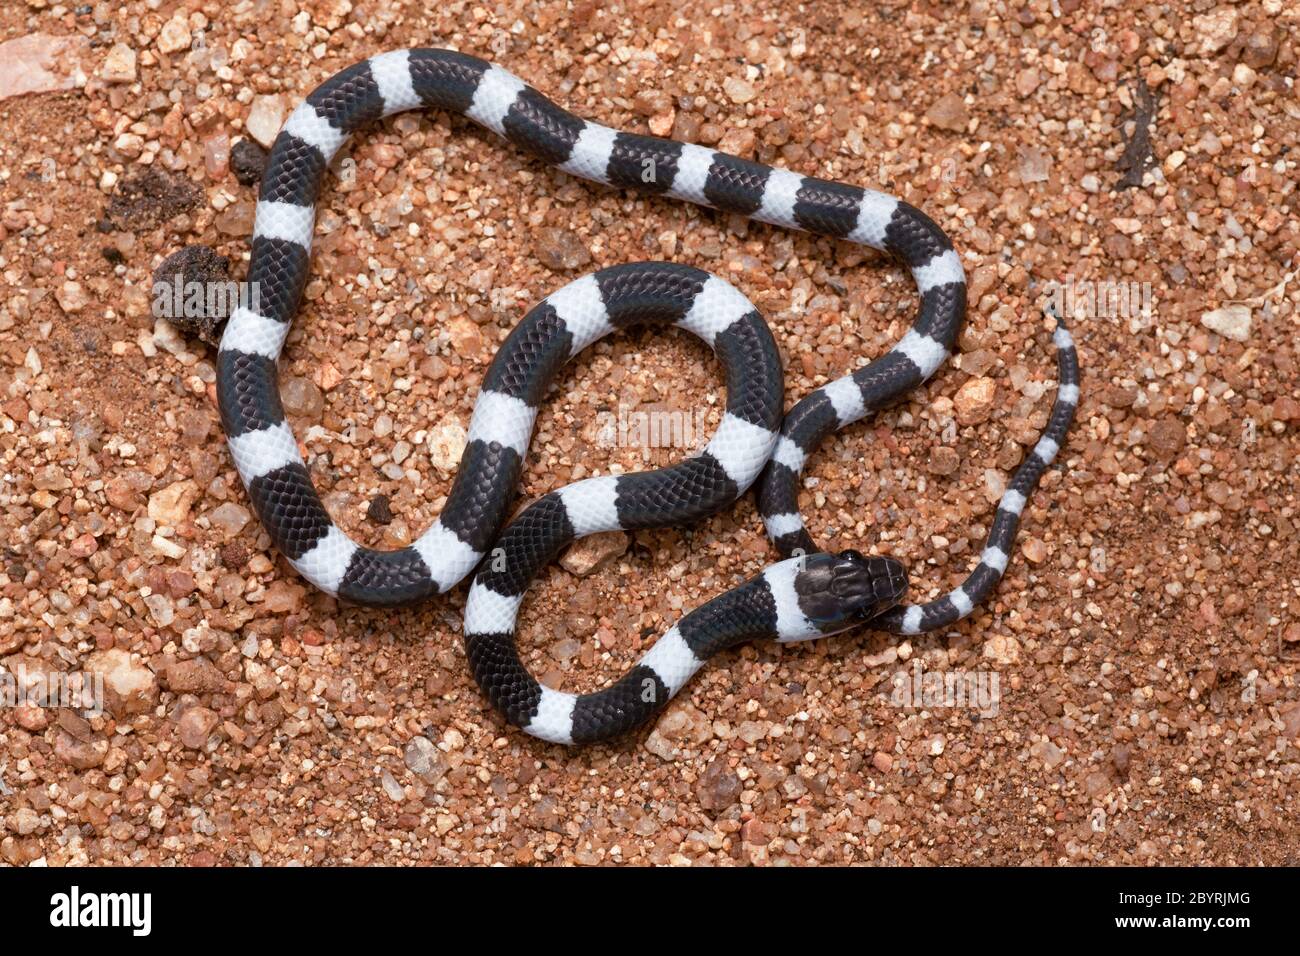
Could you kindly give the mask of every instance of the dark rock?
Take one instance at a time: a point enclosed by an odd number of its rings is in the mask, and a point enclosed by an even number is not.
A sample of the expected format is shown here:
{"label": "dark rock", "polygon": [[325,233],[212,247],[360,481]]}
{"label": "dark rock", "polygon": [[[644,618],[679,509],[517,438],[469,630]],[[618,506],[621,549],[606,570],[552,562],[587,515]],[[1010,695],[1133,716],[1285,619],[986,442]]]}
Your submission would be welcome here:
{"label": "dark rock", "polygon": [[101,231],[121,230],[139,233],[155,228],[178,215],[192,211],[201,205],[204,199],[203,189],[183,174],[166,171],[157,167],[150,167],[145,171],[123,180],[110,200],[101,223]]}
{"label": "dark rock", "polygon": [[202,296],[202,307],[196,311],[188,307],[189,291],[197,285],[205,292],[215,284],[232,285],[229,278],[229,260],[205,245],[190,245],[169,256],[158,266],[153,275],[153,297],[155,305],[165,300],[170,306],[162,315],[179,330],[213,345],[218,343],[220,336],[219,329],[236,303],[231,295]]}
{"label": "dark rock", "polygon": [[264,172],[268,156],[267,152],[259,143],[246,139],[238,142],[232,147],[230,155],[230,168],[240,185],[250,186],[260,181]]}
{"label": "dark rock", "polygon": [[393,521],[394,517],[388,496],[380,494],[370,501],[367,510],[367,517],[376,524],[387,525]]}

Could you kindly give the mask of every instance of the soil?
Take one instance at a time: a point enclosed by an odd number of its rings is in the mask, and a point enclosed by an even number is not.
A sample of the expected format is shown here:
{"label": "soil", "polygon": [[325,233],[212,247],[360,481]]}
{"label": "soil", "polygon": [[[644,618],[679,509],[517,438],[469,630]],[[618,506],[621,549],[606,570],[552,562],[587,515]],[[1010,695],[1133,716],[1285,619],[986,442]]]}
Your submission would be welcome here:
{"label": "soil", "polygon": [[[1105,5],[1068,0],[771,4],[673,2],[435,4],[370,0],[129,0],[80,6],[28,0],[0,6],[0,39],[83,37],[70,88],[0,97],[0,498],[0,661],[10,674],[105,673],[106,714],[29,706],[0,708],[0,859],[10,864],[1294,864],[1300,776],[1300,565],[1298,543],[1297,6],[1282,0]],[[903,641],[867,631],[800,646],[751,645],[712,660],[652,727],[607,747],[548,747],[503,723],[471,680],[459,637],[465,589],[403,613],[343,607],[298,579],[251,516],[215,413],[213,349],[153,317],[150,278],[167,255],[201,244],[246,272],[256,158],[233,144],[262,136],[320,81],[362,57],[415,44],[453,47],[501,63],[573,111],[621,129],[693,140],[796,170],[894,192],[941,223],[964,257],[972,295],[960,353],[904,403],[827,441],[807,470],[801,509],[820,543],[895,554],[910,565],[915,600],[950,589],[975,565],[1003,483],[1045,424],[1056,370],[1043,300],[1061,287],[1084,371],[1076,428],[1030,503],[1006,576],[987,605],[951,630]],[[591,268],[654,257],[721,273],[759,305],[784,352],[788,403],[890,348],[918,307],[907,274],[870,251],[572,180],[460,118],[432,111],[388,118],[350,144],[320,202],[311,282],[281,367],[286,407],[331,514],[362,543],[398,547],[435,520],[455,472],[444,466],[495,348],[533,302]],[[551,686],[590,691],[621,675],[682,613],[757,573],[773,556],[751,499],[692,528],[641,532],[601,561],[552,566],[525,601],[519,640],[530,668]],[[576,359],[543,404],[520,491],[520,503],[582,477],[667,464],[686,452],[612,444],[606,424],[619,413],[668,412],[713,429],[725,398],[716,361],[683,332],[613,336]],[[991,704],[912,694],[927,673],[999,690]],[[965,410],[959,391],[975,378],[994,383],[992,406]]]}

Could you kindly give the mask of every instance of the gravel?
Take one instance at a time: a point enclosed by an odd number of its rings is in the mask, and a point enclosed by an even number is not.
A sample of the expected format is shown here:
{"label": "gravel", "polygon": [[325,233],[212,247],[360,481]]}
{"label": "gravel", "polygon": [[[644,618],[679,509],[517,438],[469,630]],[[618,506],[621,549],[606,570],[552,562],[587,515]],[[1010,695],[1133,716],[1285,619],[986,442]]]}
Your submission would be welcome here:
{"label": "gravel", "polygon": [[[29,675],[105,668],[111,707],[98,717],[29,706],[0,712],[0,859],[11,864],[843,864],[1282,864],[1293,856],[1300,761],[1300,618],[1297,611],[1297,223],[1296,7],[1278,0],[1104,9],[1081,1],[886,10],[813,2],[799,13],[693,3],[637,7],[504,3],[480,9],[304,0],[287,19],[256,4],[222,8],[123,0],[75,17],[38,4],[0,5],[0,36],[68,36],[79,70],[0,100],[0,355],[1,496],[0,667]],[[431,41],[502,62],[565,106],[619,128],[731,145],[756,159],[900,194],[950,231],[972,282],[963,353],[905,401],[828,440],[808,464],[800,506],[818,542],[902,557],[919,601],[954,586],[977,561],[998,494],[1046,420],[1056,381],[1050,323],[1040,318],[1048,283],[1063,284],[1085,376],[1077,426],[1024,512],[1022,535],[993,599],[950,632],[905,641],[867,631],[800,646],[748,645],[709,662],[653,727],[611,745],[570,751],[541,744],[503,724],[471,680],[459,640],[465,588],[403,613],[349,608],[303,586],[252,516],[216,420],[214,353],[152,315],[152,270],[174,251],[205,244],[243,279],[255,198],[242,141],[268,145],[280,121],[317,80],[378,50]],[[431,525],[450,491],[477,388],[499,343],[534,301],[589,268],[660,257],[725,274],[759,305],[784,352],[787,404],[891,347],[917,308],[914,288],[897,266],[861,249],[573,181],[459,119],[431,110],[379,122],[352,142],[323,193],[306,299],[281,366],[300,445],[333,515],[359,542],[394,548]],[[521,608],[520,651],[550,686],[592,691],[624,672],[681,615],[759,571],[773,556],[751,498],[688,529],[642,531],[584,577],[552,565]],[[670,465],[687,449],[623,447],[601,439],[609,415],[645,407],[700,414],[711,432],[726,402],[715,359],[687,334],[620,333],[584,352],[543,400],[518,504],[582,478]],[[900,703],[895,689],[921,672],[999,679],[997,711]],[[1152,96],[1145,144],[1133,125],[1142,81]],[[388,525],[367,517],[379,495],[392,504]]]}

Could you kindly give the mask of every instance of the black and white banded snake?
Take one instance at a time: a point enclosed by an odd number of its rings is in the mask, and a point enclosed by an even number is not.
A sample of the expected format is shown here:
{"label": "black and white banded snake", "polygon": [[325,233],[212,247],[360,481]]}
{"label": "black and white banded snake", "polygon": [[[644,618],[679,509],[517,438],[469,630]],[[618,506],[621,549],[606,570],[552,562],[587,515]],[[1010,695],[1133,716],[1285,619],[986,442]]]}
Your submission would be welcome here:
{"label": "black and white banded snake", "polygon": [[[221,416],[235,462],[258,515],[276,546],[302,576],[330,595],[363,605],[404,606],[447,591],[476,569],[465,609],[464,641],[474,677],[495,706],[513,723],[548,742],[579,743],[614,737],[650,720],[714,652],[758,637],[791,643],[862,625],[912,635],[949,626],[987,597],[1005,569],[1022,510],[1065,438],[1080,396],[1077,354],[1063,323],[1055,329],[1060,384],[1045,432],[1002,494],[979,565],[959,588],[923,605],[904,606],[907,572],[893,557],[822,553],[805,530],[796,500],[805,461],[827,435],[887,405],[927,379],[953,350],[967,303],[962,262],[943,231],[918,209],[883,193],[797,174],[694,145],[612,130],[564,111],[507,71],[466,54],[432,48],[386,52],[339,72],[317,87],[289,117],[272,148],[257,203],[248,280],[259,288],[258,310],[236,309],[219,344],[217,390]],[[276,364],[307,281],[316,202],[331,158],[354,131],[381,117],[425,106],[462,114],[580,179],[654,193],[887,251],[908,266],[920,291],[920,312],[909,330],[891,350],[863,367],[813,391],[784,415],[779,351],[764,320],[744,296],[724,280],[688,266],[651,262],[614,266],[568,284],[535,306],[502,344],[482,381],[459,470],[438,521],[409,547],[390,552],[359,547],[331,521],[313,485],[281,406]],[[682,617],[621,680],[594,694],[574,695],[543,686],[526,670],[514,645],[517,614],[530,580],[572,540],[595,532],[690,524],[733,503],[758,479],[759,512],[783,560]],[[717,431],[702,453],[657,471],[584,479],[540,497],[503,529],[540,402],[561,364],[601,336],[632,324],[677,325],[712,345],[727,374],[727,406]]]}

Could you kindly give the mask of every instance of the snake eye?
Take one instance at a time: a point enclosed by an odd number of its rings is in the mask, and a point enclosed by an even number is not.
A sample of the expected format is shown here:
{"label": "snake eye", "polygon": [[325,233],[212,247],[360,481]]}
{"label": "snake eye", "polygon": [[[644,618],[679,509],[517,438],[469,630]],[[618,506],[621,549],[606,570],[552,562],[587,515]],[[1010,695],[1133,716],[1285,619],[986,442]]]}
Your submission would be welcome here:
{"label": "snake eye", "polygon": [[838,557],[845,559],[857,561],[865,561],[866,559],[862,553],[854,549],[846,549],[839,552]]}

